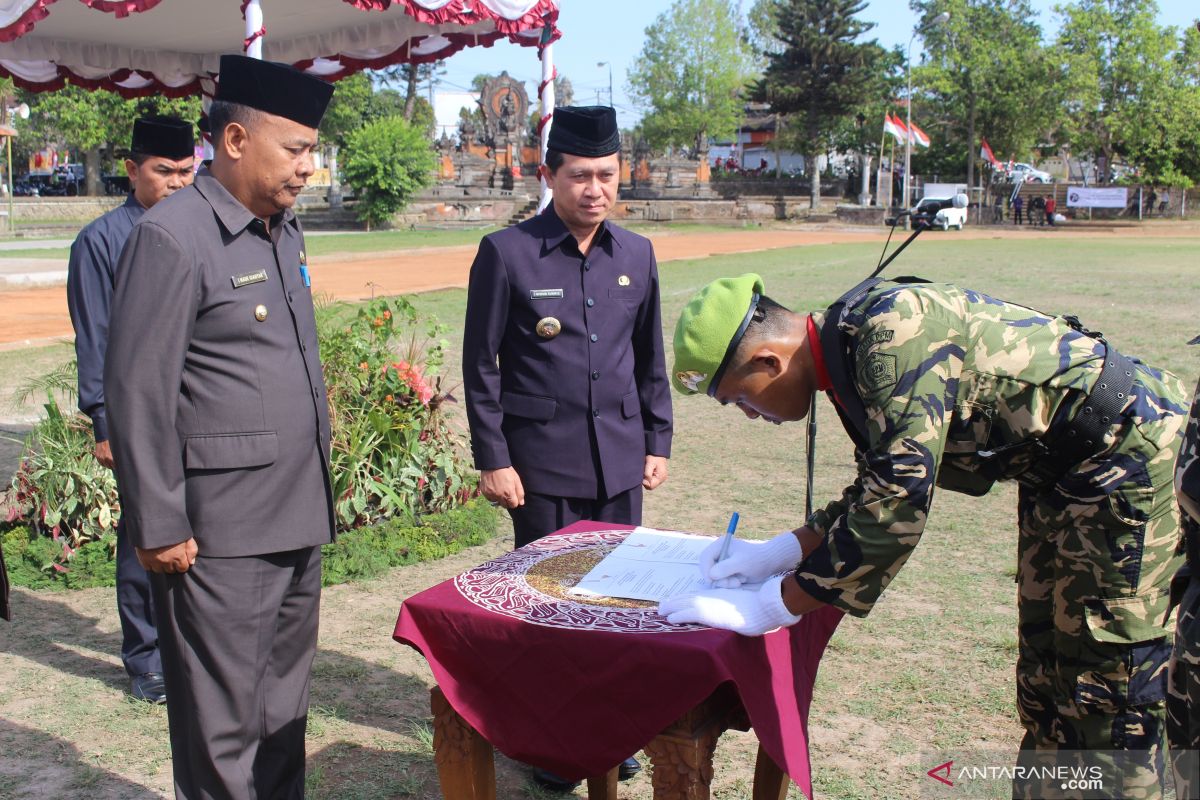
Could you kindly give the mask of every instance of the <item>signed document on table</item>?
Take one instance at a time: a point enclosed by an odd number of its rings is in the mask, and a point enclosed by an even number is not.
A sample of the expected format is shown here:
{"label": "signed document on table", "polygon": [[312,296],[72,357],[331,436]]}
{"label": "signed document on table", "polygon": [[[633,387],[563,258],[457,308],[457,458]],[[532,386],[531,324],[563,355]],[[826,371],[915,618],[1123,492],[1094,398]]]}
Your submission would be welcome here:
{"label": "signed document on table", "polygon": [[586,575],[567,593],[579,597],[609,597],[651,601],[661,601],[670,597],[709,588],[707,580],[701,575],[698,564],[702,551],[714,541],[714,537],[638,527],[618,546]]}

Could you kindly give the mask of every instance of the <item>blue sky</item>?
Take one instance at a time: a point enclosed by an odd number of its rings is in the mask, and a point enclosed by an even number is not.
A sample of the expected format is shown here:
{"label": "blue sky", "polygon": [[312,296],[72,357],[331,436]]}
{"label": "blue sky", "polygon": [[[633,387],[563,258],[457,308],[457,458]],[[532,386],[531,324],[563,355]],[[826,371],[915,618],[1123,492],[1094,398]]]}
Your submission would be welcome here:
{"label": "blue sky", "polygon": [[[573,84],[576,103],[606,103],[608,95],[608,68],[597,66],[597,62],[612,62],[614,102],[622,128],[632,126],[641,115],[626,93],[626,73],[642,49],[645,29],[670,6],[669,0],[560,0],[559,26],[564,36],[554,47],[554,56],[560,74],[567,76]],[[541,75],[535,49],[499,43],[492,47],[463,51],[447,61],[443,84],[446,89],[469,89],[472,77],[481,73],[498,73],[502,70],[525,82],[532,99]],[[871,0],[862,16],[878,25],[870,33],[885,46],[907,45],[916,19],[905,0]],[[1200,16],[1195,0],[1159,0],[1160,22],[1179,27],[1191,24]],[[1058,28],[1052,9],[1057,0],[1031,0],[1048,35]],[[913,45],[914,61],[920,45],[919,41]],[[752,0],[741,0],[747,8]]]}

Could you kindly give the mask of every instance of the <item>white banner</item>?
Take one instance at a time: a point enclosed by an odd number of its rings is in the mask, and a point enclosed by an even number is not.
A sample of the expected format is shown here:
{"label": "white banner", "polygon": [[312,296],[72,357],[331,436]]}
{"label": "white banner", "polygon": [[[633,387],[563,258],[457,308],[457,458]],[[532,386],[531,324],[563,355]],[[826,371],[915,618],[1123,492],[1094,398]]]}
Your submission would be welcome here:
{"label": "white banner", "polygon": [[1126,187],[1104,188],[1080,187],[1072,186],[1067,189],[1067,206],[1072,207],[1107,208],[1125,208],[1128,203]]}

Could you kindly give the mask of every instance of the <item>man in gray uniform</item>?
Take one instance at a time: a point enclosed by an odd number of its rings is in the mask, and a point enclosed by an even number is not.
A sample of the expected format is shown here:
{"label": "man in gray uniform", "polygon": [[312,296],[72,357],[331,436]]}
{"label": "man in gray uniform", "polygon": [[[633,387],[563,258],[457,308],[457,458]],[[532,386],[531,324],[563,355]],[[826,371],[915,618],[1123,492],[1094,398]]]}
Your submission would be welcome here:
{"label": "man in gray uniform", "polygon": [[165,674],[176,793],[178,798],[301,798],[304,785],[304,742],[311,665],[316,646],[320,588],[320,547],[334,536],[333,504],[328,477],[329,423],[302,232],[291,207],[311,174],[319,124],[333,87],[282,64],[224,55],[216,98],[210,110],[215,158],[193,183],[147,212],[131,236],[118,266],[104,384],[110,434],[129,536],[151,577]]}
{"label": "man in gray uniform", "polygon": [[[75,333],[75,346],[78,369],[78,406],[92,421],[95,440],[94,455],[102,466],[113,469],[102,383],[115,269],[120,255],[133,227],[146,210],[176,191],[191,184],[194,176],[194,134],[192,124],[174,117],[151,117],[135,120],[130,152],[124,163],[132,190],[125,203],[84,227],[72,245],[68,271],[68,305]],[[124,523],[117,525],[116,596],[122,632],[121,658],[131,681],[130,690],[132,697],[154,703],[166,702],[149,579],[126,535]]]}

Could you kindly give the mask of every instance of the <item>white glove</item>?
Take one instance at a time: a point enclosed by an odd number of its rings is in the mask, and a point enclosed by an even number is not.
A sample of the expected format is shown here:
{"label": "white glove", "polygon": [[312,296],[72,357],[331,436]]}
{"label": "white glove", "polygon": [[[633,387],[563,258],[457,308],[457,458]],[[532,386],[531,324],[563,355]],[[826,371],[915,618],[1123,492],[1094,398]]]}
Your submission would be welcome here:
{"label": "white glove", "polygon": [[752,541],[732,539],[726,559],[716,563],[721,547],[722,538],[718,538],[701,553],[699,567],[702,575],[712,583],[713,588],[736,588],[745,583],[756,583],[778,573],[792,569],[801,561],[803,554],[798,538],[791,532],[786,532],[766,541]]}
{"label": "white glove", "polygon": [[778,575],[771,578],[757,591],[737,589],[715,589],[688,595],[682,595],[667,599],[659,605],[658,612],[672,624],[695,623],[728,630],[747,636],[756,636],[799,622],[801,615],[792,615],[783,603],[781,589],[783,576]]}

